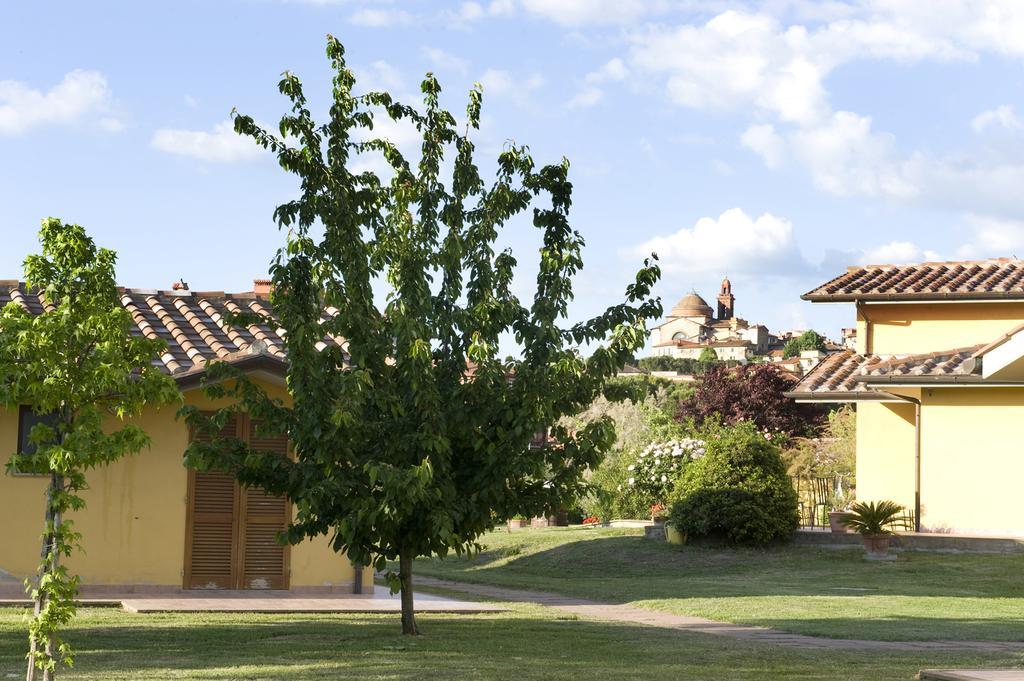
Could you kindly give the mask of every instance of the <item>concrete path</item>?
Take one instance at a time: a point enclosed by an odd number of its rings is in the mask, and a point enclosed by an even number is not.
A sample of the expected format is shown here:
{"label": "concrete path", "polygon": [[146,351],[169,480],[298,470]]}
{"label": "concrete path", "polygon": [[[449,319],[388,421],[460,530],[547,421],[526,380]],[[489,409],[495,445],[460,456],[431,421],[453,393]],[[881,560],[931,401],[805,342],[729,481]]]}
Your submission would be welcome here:
{"label": "concrete path", "polygon": [[813,649],[839,649],[861,651],[967,651],[1007,653],[1024,651],[1024,642],[975,641],[881,641],[828,638],[789,633],[764,627],[719,622],[702,618],[646,609],[634,606],[580,599],[547,592],[540,592],[450,581],[419,576],[415,582],[422,586],[440,588],[482,598],[536,604],[562,612],[593,619],[648,626],[721,636],[742,640],[796,648]]}
{"label": "concrete path", "polygon": [[919,677],[920,681],[1024,681],[1024,670],[945,670],[927,669],[920,672]]}
{"label": "concrete path", "polygon": [[[260,594],[249,592],[240,594],[228,594],[221,592],[199,595],[177,596],[155,596],[124,598],[121,603],[125,611],[136,613],[189,612],[307,613],[394,613],[402,611],[399,594],[391,595],[386,588],[377,590],[372,594],[361,595],[349,594],[320,597],[292,595],[285,592],[278,594]],[[415,593],[415,603],[417,612],[466,613],[500,612],[506,609],[496,605],[471,601],[462,601],[430,594]]]}
{"label": "concrete path", "polygon": [[[186,591],[168,594],[105,594],[101,597],[85,597],[78,600],[82,605],[119,607],[130,613],[199,612],[277,613],[397,613],[402,609],[398,594],[393,596],[384,588],[366,595],[340,594],[317,596],[299,595],[284,591]],[[506,611],[502,606],[474,601],[464,601],[431,594],[415,593],[417,612],[455,613],[464,614]],[[32,605],[26,598],[0,599],[0,607],[6,606],[23,607]]]}

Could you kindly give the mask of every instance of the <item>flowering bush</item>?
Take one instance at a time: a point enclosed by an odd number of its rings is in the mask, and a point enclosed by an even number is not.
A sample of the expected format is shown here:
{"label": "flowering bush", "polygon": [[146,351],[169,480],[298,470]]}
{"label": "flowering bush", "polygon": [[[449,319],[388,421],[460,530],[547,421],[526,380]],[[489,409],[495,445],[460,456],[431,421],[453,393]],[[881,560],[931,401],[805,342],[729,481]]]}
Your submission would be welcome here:
{"label": "flowering bush", "polygon": [[688,438],[658,443],[653,443],[639,453],[634,463],[627,466],[627,478],[624,485],[620,485],[619,492],[625,496],[630,497],[648,507],[664,504],[668,500],[676,480],[687,462],[701,458],[705,455],[705,443],[700,440]]}
{"label": "flowering bush", "polygon": [[600,523],[600,519],[595,516],[589,516],[582,521],[582,525],[589,525],[596,524]]}

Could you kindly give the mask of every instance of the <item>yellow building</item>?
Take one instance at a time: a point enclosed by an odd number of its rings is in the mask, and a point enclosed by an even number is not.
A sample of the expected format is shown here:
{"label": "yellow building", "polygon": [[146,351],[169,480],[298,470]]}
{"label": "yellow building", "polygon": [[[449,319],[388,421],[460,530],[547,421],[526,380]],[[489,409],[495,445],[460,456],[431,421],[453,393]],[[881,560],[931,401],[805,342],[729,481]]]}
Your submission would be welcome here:
{"label": "yellow building", "polygon": [[1024,418],[1024,261],[1013,259],[854,267],[802,297],[814,303],[853,303],[857,313],[856,348],[831,355],[816,366],[789,395],[800,401],[857,403],[856,497],[863,501],[892,499],[914,510],[921,532],[1024,536],[1024,505],[1018,500],[1024,465],[1021,447]]}
{"label": "yellow building", "polygon": [[[87,473],[86,510],[70,515],[82,537],[84,552],[71,558],[70,568],[82,576],[85,591],[173,591],[196,588],[279,589],[312,593],[355,591],[356,569],[330,548],[327,536],[289,547],[276,544],[275,534],[286,525],[293,508],[285,499],[268,496],[257,488],[241,489],[234,479],[219,473],[196,473],[185,468],[181,460],[190,438],[189,429],[172,408],[148,409],[138,420],[153,440],[150,450]],[[177,381],[185,403],[210,410],[227,404],[210,402],[198,387],[208,363],[217,360],[233,363],[273,395],[287,401],[283,344],[277,330],[264,326],[234,327],[226,323],[224,313],[246,310],[268,314],[267,282],[257,282],[256,291],[247,293],[124,290],[121,302],[133,317],[140,334],[164,339],[168,347],[159,364]],[[34,572],[38,562],[47,479],[35,475],[0,475],[0,578],[22,578]],[[34,417],[28,409],[0,410],[0,455],[23,447]],[[243,415],[228,426],[255,449],[287,453],[287,441],[257,437],[252,423]],[[0,307],[13,300],[37,315],[42,309],[39,300],[15,281],[0,281]],[[363,591],[372,591],[372,573],[361,570]],[[342,339],[324,338],[325,345]]]}

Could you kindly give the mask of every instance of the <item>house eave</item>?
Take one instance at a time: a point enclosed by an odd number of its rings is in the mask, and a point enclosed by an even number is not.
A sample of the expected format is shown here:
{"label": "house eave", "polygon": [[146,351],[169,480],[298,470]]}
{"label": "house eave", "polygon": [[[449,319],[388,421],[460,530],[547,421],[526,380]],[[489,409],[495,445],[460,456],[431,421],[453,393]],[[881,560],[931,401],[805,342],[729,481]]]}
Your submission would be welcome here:
{"label": "house eave", "polygon": [[[272,383],[284,384],[287,371],[287,362],[283,359],[266,354],[261,353],[230,360],[223,360],[244,374],[265,379]],[[180,391],[184,392],[201,387],[207,375],[207,369],[213,362],[194,367],[186,372],[172,376],[177,384]]]}
{"label": "house eave", "polygon": [[994,303],[1017,302],[1024,303],[1024,294],[1017,292],[978,292],[976,293],[935,293],[910,295],[897,293],[891,294],[815,294],[808,293],[800,296],[802,300],[815,303],[911,304],[916,303]]}
{"label": "house eave", "polygon": [[845,403],[868,402],[899,402],[899,398],[876,391],[839,391],[817,392],[811,393],[810,392],[784,392],[785,397],[792,399],[799,403]]}

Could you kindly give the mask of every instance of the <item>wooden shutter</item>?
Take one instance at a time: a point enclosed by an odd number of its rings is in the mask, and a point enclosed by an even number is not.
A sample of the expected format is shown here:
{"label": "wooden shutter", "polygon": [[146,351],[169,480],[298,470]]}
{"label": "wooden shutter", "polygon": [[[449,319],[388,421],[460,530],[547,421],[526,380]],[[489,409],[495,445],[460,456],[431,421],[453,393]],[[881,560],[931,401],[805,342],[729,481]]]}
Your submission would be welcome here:
{"label": "wooden shutter", "polygon": [[[240,588],[253,589],[288,589],[289,551],[288,546],[279,544],[276,539],[278,532],[283,531],[290,521],[291,505],[285,497],[271,496],[259,487],[243,488],[242,517],[240,536],[240,550],[241,564],[239,570]],[[248,426],[249,447],[253,450],[276,453],[282,456],[288,456],[288,441],[286,436],[261,435],[257,433],[258,422],[250,419]]]}
{"label": "wooden shutter", "polygon": [[[239,501],[238,486],[233,476],[219,472],[203,472],[191,470],[189,476],[189,514],[187,524],[187,552],[184,584],[186,588],[216,588],[227,589],[235,587],[237,558],[237,509]],[[221,437],[238,437],[239,419],[233,415],[221,433]],[[191,435],[195,441],[211,441],[205,433],[195,432]]]}

